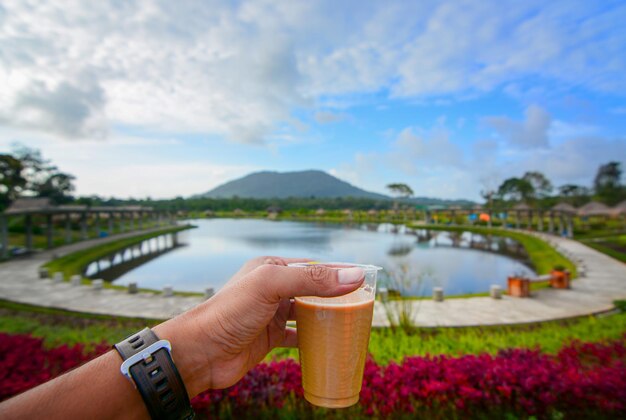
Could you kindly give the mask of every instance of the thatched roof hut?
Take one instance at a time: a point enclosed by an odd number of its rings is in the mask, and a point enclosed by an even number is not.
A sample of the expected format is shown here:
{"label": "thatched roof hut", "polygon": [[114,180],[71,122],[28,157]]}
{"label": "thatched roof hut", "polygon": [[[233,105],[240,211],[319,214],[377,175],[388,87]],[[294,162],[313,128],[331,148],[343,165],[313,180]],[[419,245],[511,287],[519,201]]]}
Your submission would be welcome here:
{"label": "thatched roof hut", "polygon": [[626,215],[626,200],[623,201],[619,203],[611,209],[612,214],[616,216],[621,215]]}
{"label": "thatched roof hut", "polygon": [[532,209],[528,204],[524,203],[520,203],[516,205],[513,208],[514,211],[527,212],[532,210]]}
{"label": "thatched roof hut", "polygon": [[320,208],[318,209],[317,209],[315,213],[317,216],[321,216],[325,215],[326,211],[324,210],[326,209]]}
{"label": "thatched roof hut", "polygon": [[577,211],[575,207],[567,203],[563,202],[551,207],[551,211],[564,213],[575,214]]}
{"label": "thatched roof hut", "polygon": [[607,206],[602,203],[598,202],[592,201],[583,206],[578,209],[578,216],[604,216],[611,215],[611,209]]}

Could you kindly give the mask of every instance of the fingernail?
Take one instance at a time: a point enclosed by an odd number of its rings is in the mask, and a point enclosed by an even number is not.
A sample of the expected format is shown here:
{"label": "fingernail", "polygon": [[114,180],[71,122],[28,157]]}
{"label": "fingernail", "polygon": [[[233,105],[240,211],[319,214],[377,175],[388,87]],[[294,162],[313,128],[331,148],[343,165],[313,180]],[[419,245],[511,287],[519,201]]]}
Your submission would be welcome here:
{"label": "fingernail", "polygon": [[361,268],[357,267],[342,269],[338,271],[338,282],[341,284],[347,284],[356,283],[360,281],[364,276],[364,272]]}

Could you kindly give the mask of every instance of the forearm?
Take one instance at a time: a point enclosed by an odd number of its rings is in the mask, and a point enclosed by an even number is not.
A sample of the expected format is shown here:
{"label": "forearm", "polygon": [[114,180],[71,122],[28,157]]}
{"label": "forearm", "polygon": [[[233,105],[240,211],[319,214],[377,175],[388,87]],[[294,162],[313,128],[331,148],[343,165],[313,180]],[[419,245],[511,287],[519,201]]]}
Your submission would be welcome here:
{"label": "forearm", "polygon": [[132,385],[120,372],[121,358],[115,351],[111,351],[72,371],[24,393],[5,402],[0,405],[0,418],[23,419],[44,418],[51,419],[86,418],[148,418],[148,414],[139,394]]}

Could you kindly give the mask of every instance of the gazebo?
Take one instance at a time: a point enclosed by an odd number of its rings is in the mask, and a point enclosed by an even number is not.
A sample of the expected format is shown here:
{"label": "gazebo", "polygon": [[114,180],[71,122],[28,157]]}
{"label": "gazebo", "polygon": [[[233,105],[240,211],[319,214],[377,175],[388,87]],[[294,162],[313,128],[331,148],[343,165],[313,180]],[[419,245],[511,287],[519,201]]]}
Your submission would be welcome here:
{"label": "gazebo", "polygon": [[626,215],[626,200],[623,201],[619,203],[611,209],[611,213],[615,216],[624,215]]}
{"label": "gazebo", "polygon": [[578,215],[581,219],[584,225],[588,228],[590,227],[589,217],[597,217],[605,219],[612,216],[612,209],[604,204],[596,201],[593,201],[586,204],[578,209]]}
{"label": "gazebo", "polygon": [[530,229],[532,225],[532,209],[528,204],[524,203],[519,203],[513,207],[513,211],[515,212],[516,218],[516,228],[520,228],[520,216],[522,213],[527,215],[527,221],[529,230]]}
{"label": "gazebo", "polygon": [[569,203],[561,202],[551,208],[551,211],[556,212],[571,214],[576,214],[577,210],[574,206],[570,205]]}
{"label": "gazebo", "polygon": [[598,202],[592,201],[579,208],[577,212],[579,216],[583,217],[596,216],[610,216],[612,212],[611,208],[602,203]]}
{"label": "gazebo", "polygon": [[566,236],[571,237],[573,236],[573,226],[572,217],[576,215],[577,209],[569,203],[561,202],[551,208],[549,212],[549,227],[548,232],[553,234],[555,225],[554,220],[556,216],[558,223],[558,230],[559,234],[563,233],[565,228]]}
{"label": "gazebo", "polygon": [[622,218],[622,222],[626,227],[626,200],[623,201],[619,203],[611,209],[612,215],[617,218],[621,216]]}

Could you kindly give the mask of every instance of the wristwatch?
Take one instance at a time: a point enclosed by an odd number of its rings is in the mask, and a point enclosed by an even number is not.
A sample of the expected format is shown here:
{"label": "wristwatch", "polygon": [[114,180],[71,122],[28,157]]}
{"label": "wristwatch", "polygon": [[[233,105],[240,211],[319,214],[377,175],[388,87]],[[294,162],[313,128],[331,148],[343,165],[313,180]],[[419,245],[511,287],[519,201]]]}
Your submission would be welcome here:
{"label": "wristwatch", "polygon": [[171,343],[166,340],[160,340],[151,329],[147,328],[114,345],[123,360],[120,370],[134,385],[140,394],[152,419],[177,420],[194,418],[195,414],[191,406],[187,392],[181,377],[174,364],[171,354]]}

